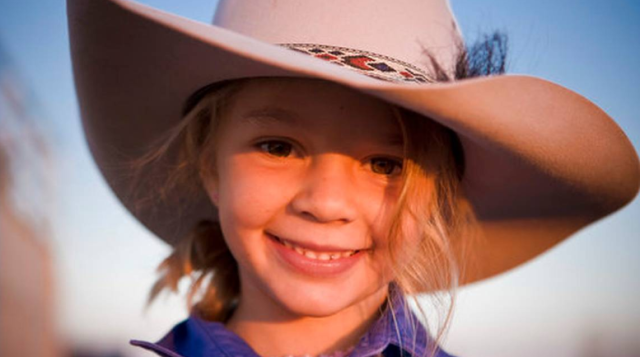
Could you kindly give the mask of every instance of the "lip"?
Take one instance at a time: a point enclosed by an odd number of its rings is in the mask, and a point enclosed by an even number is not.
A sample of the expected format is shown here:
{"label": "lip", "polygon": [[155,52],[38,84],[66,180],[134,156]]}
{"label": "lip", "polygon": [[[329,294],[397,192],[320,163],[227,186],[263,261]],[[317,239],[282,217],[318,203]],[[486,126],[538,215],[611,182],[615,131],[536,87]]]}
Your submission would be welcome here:
{"label": "lip", "polygon": [[[310,258],[300,254],[285,246],[277,240],[276,236],[266,233],[267,240],[274,250],[279,258],[290,268],[299,273],[319,277],[331,277],[340,275],[346,273],[353,268],[356,263],[363,257],[365,250],[360,250],[348,257],[343,257],[333,260],[322,260]],[[311,250],[317,250],[313,247],[319,247],[318,251],[347,251],[343,248],[339,250],[332,247],[314,245],[310,244],[301,245],[295,244]]]}

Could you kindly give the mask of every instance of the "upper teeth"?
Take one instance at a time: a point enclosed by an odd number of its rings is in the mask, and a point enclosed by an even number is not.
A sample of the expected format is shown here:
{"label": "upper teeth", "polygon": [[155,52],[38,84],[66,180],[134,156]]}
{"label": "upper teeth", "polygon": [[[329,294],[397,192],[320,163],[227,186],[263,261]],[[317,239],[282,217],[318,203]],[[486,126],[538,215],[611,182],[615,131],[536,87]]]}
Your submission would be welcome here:
{"label": "upper teeth", "polygon": [[283,245],[306,257],[313,259],[323,260],[323,261],[339,259],[340,258],[345,258],[351,256],[357,252],[356,250],[345,251],[337,252],[319,252],[306,249],[302,248],[284,240],[278,239]]}

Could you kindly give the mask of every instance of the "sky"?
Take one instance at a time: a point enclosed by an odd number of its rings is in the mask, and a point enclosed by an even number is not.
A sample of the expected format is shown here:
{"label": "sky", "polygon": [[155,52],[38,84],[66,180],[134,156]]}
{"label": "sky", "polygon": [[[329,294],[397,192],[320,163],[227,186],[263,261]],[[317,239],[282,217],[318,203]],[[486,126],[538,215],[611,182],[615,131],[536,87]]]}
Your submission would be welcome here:
{"label": "sky", "polygon": [[[48,133],[55,156],[55,197],[50,216],[53,229],[51,244],[55,257],[60,329],[67,338],[79,344],[99,344],[137,356],[126,344],[129,338],[155,340],[186,315],[183,300],[175,297],[164,297],[145,310],[147,294],[155,276],[155,268],[170,250],[134,220],[108,189],[92,161],[82,135],[72,78],[64,0],[0,0],[0,42],[31,93],[40,124]],[[528,264],[488,281],[462,289],[457,310],[445,347],[454,354],[472,357],[549,355],[567,357],[586,355],[585,345],[606,350],[611,357],[640,352],[640,277],[640,238],[640,199],[620,211],[585,229]],[[525,1],[451,0],[452,6],[466,39],[470,41],[484,33],[499,29],[509,35],[509,72],[539,76],[575,90],[608,112],[626,133],[635,147],[640,149],[640,69],[637,65],[640,54],[640,1],[551,0]],[[215,6],[209,1],[182,0],[143,0],[149,5],[204,22],[210,22]]]}

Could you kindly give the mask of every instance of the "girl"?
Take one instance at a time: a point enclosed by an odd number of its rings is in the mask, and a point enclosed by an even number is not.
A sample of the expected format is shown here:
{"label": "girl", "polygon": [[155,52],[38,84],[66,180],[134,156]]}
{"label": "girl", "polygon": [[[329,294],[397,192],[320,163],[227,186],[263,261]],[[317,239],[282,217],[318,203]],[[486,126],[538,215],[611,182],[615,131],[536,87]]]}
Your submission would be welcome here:
{"label": "girl", "polygon": [[392,4],[357,1],[328,3],[287,1],[267,2],[220,2],[213,25],[209,27],[127,1],[70,1],[69,12],[74,68],[87,139],[96,161],[116,194],[138,219],[175,248],[153,293],[165,288],[174,289],[183,275],[194,277],[189,296],[193,314],[158,343],[133,342],[164,356],[247,355],[448,356],[437,345],[452,309],[443,307],[442,329],[429,333],[407,303],[407,297],[426,292],[444,298],[459,285],[490,277],[531,259],[579,229],[628,203],[638,190],[638,159],[630,143],[605,113],[575,93],[537,78],[506,76],[438,84],[479,74],[470,64],[447,1],[403,0]]}

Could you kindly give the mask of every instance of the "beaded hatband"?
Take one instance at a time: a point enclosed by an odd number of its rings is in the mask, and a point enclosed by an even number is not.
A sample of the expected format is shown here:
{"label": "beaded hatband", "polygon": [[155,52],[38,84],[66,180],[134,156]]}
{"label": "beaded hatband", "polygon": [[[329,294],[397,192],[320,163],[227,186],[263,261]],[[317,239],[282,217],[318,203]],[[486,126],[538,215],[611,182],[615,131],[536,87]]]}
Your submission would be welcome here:
{"label": "beaded hatband", "polygon": [[328,61],[337,65],[344,66],[365,75],[378,79],[393,82],[405,82],[421,84],[434,82],[426,72],[411,64],[391,57],[378,54],[372,52],[342,47],[313,44],[305,44],[295,43],[293,44],[280,44],[281,46],[318,58]]}

